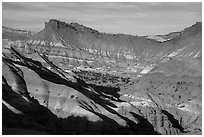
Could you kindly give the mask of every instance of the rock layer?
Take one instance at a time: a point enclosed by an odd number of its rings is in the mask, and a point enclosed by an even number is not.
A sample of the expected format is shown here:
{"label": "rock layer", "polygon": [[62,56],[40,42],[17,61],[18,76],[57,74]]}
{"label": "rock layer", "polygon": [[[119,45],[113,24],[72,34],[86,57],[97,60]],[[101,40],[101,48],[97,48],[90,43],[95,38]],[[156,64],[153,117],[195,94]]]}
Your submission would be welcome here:
{"label": "rock layer", "polygon": [[[72,66],[76,67],[80,66],[84,66],[94,68],[101,68],[104,70],[117,66],[116,72],[134,72],[144,74],[149,72],[153,69],[155,71],[161,71],[168,74],[175,73],[180,74],[180,69],[173,72],[169,69],[167,64],[171,64],[172,67],[177,68],[184,66],[188,69],[182,73],[186,74],[190,73],[193,75],[201,75],[201,59],[202,35],[201,33],[202,23],[198,22],[194,25],[178,33],[179,35],[166,42],[158,42],[146,39],[146,38],[135,36],[119,34],[110,34],[102,33],[92,29],[76,23],[67,23],[52,19],[48,22],[46,24],[44,29],[38,33],[30,37],[19,45],[16,47],[21,48],[22,52],[30,54],[36,51],[49,55],[48,58],[54,62],[65,67]],[[17,45],[15,41],[15,43],[9,43],[6,45]]]}

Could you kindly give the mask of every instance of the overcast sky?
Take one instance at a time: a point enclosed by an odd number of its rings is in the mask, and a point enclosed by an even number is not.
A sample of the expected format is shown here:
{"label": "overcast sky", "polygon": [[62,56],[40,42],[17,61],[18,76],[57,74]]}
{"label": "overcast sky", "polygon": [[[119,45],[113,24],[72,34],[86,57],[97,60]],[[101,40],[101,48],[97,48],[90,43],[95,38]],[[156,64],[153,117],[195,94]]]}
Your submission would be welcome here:
{"label": "overcast sky", "polygon": [[148,3],[140,3],[136,2],[130,3],[69,3],[71,2],[65,3],[30,3],[5,3],[5,1],[2,5],[2,24],[5,26],[21,29],[36,31],[41,31],[44,27],[44,22],[46,22],[50,19],[58,19],[64,21],[68,23],[72,22],[76,22],[100,31],[108,33],[120,33],[136,35],[142,35],[165,34],[174,31],[179,31],[186,27],[193,25],[197,21],[202,21],[202,3]]}

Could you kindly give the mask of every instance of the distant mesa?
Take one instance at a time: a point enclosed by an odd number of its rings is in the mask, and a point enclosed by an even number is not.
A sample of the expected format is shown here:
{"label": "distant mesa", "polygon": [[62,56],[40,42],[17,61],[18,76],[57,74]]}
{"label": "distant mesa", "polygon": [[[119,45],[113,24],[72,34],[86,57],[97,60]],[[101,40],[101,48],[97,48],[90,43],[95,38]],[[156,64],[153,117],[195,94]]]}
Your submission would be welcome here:
{"label": "distant mesa", "polygon": [[[200,64],[200,60],[193,61],[196,57],[197,58],[201,59],[202,41],[202,22],[197,22],[193,25],[181,31],[176,32],[172,32],[168,34],[164,35],[142,36],[137,36],[121,34],[111,34],[100,32],[91,28],[81,25],[77,23],[69,23],[63,22],[55,19],[51,19],[45,23],[45,28],[41,31],[37,33],[33,33],[29,31],[25,31],[12,29],[3,27],[3,39],[13,40],[11,42],[7,42],[10,44],[29,47],[27,51],[31,53],[35,50],[46,54],[52,56],[52,59],[59,57],[63,60],[63,64],[74,62],[79,62],[86,61],[82,63],[87,64],[86,62],[92,62],[96,63],[100,62],[101,66],[109,66],[112,64],[109,62],[114,62],[117,67],[119,64],[120,72],[125,67],[128,71],[137,72],[147,73],[151,71],[154,67],[161,63],[164,65],[173,59],[182,61],[189,62],[189,64],[185,66],[190,66],[190,71],[199,68],[198,66],[194,67],[190,65],[189,59],[186,58],[190,58],[193,60],[190,62],[198,62],[194,64]],[[139,65],[141,67],[135,67],[135,64]],[[20,43],[23,39],[24,44]],[[68,56],[69,60],[65,61]],[[77,63],[73,63],[76,65]]]}

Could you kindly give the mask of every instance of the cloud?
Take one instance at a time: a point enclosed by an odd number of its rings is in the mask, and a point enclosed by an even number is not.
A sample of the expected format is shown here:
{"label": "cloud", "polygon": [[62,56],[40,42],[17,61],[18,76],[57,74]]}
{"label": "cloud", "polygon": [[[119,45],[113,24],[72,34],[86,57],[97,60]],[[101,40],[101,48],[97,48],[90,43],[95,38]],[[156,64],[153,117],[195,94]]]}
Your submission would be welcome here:
{"label": "cloud", "polygon": [[197,21],[202,21],[202,3],[195,2],[193,3],[180,3],[176,2],[172,3],[147,2],[143,3],[133,2],[122,3],[118,2],[89,2],[83,3],[79,2],[73,3],[75,2],[49,2],[51,3],[46,2],[42,3],[38,2],[28,2],[30,3],[22,2],[11,2],[7,3],[3,2],[2,7],[2,21],[3,25],[16,28],[32,30],[36,31],[40,31],[44,27],[44,23],[53,18],[61,20],[69,23],[72,22],[76,22],[83,25],[91,27],[94,29],[98,29],[101,31],[109,33],[124,33],[136,35],[158,34],[162,34],[174,31],[173,28],[180,30],[195,23]]}

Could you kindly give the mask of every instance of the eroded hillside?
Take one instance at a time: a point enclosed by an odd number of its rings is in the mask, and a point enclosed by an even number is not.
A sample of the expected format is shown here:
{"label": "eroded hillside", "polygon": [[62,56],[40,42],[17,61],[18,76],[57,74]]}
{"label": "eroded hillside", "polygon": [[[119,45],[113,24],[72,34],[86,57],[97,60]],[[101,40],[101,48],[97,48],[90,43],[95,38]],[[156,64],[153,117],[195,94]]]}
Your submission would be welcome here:
{"label": "eroded hillside", "polygon": [[175,37],[165,42],[159,42],[142,37],[119,34],[110,34],[102,33],[92,29],[76,23],[67,23],[56,20],[51,20],[45,24],[45,29],[38,33],[32,35],[26,31],[16,31],[7,28],[5,33],[3,28],[3,36],[6,36],[9,29],[9,37],[3,37],[2,77],[3,121],[2,120],[3,134],[118,134],[122,135],[127,134],[166,134],[170,135],[181,134],[202,134],[202,128],[202,43],[202,24],[198,23],[182,31]]}

